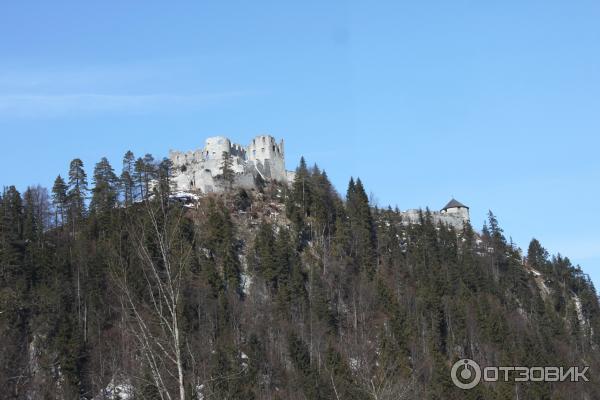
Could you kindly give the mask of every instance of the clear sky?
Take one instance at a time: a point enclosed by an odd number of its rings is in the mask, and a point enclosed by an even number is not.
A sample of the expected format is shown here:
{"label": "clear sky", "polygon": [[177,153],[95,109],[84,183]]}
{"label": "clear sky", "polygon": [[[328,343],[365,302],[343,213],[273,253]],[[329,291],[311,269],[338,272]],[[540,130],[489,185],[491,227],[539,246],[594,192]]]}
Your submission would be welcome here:
{"label": "clear sky", "polygon": [[168,1],[20,1],[0,4],[0,185],[16,184],[20,190],[33,183],[50,187],[57,173],[65,174],[70,158],[82,157],[91,175],[93,164],[106,155],[118,171],[123,153],[130,148],[138,155],[149,152],[160,158],[171,148],[185,150],[201,147],[206,136],[225,135],[244,145],[260,132],[286,139],[288,169],[294,169],[301,154],[326,170],[342,194],[351,175],[360,176],[381,205],[440,208],[453,196],[470,206],[474,226],[481,227],[488,209],[493,210],[508,236],[524,249],[534,236],[551,252],[567,255],[600,283],[600,1],[415,1],[411,2],[277,1]]}

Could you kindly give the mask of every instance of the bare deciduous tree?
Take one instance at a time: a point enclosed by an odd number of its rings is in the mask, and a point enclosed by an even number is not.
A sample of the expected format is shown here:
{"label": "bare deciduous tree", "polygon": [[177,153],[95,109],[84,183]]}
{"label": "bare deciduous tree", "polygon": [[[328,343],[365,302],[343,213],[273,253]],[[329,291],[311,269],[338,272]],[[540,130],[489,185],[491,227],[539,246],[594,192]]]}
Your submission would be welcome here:
{"label": "bare deciduous tree", "polygon": [[[163,200],[145,202],[144,206],[147,211],[147,218],[131,220],[127,229],[135,259],[135,267],[128,263],[123,254],[117,254],[112,270],[115,283],[122,293],[122,305],[128,316],[129,327],[138,344],[138,352],[150,371],[153,383],[162,399],[186,399],[182,350],[183,340],[180,318],[183,281],[190,262],[193,250],[192,243],[184,238],[182,226],[184,217],[182,210],[170,210]],[[141,290],[133,286],[129,278],[136,273],[141,275],[146,286]]]}

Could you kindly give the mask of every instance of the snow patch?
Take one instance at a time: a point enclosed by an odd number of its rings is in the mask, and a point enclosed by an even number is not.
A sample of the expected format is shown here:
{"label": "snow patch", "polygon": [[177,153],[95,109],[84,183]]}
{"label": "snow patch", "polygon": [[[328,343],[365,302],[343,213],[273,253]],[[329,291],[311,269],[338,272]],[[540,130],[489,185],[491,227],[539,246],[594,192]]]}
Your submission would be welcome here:
{"label": "snow patch", "polygon": [[526,266],[523,267],[531,274],[539,289],[543,298],[545,299],[551,293],[551,289],[546,285],[546,281],[543,275],[538,271],[530,267]]}
{"label": "snow patch", "polygon": [[199,384],[201,385],[196,385],[195,389],[196,393],[196,396],[198,400],[204,400],[204,396],[203,392],[204,388],[204,384]]}
{"label": "snow patch", "polygon": [[252,284],[252,277],[246,273],[242,272],[240,275],[242,292],[246,295],[248,295],[250,291],[250,288]]}
{"label": "snow patch", "polygon": [[351,370],[355,372],[359,370],[360,364],[358,358],[351,357],[350,359],[349,357],[349,365],[351,369]]}
{"label": "snow patch", "polygon": [[172,199],[189,202],[194,201],[198,201],[199,197],[199,196],[193,193],[181,191],[177,192],[176,192],[169,196]]}
{"label": "snow patch", "polygon": [[249,360],[249,357],[243,352],[241,352],[240,357],[242,360],[241,365],[242,369],[246,370],[247,369],[249,365],[247,361]]}
{"label": "snow patch", "polygon": [[538,271],[532,268],[529,269],[532,274],[537,277],[541,276],[541,273]]}
{"label": "snow patch", "polygon": [[572,299],[573,299],[578,320],[581,325],[585,325],[585,319],[582,310],[582,306],[580,298],[575,294],[573,294]]}
{"label": "snow patch", "polygon": [[96,400],[129,400],[134,398],[134,391],[133,387],[130,383],[126,382],[122,382],[118,383],[114,379],[101,391],[102,392],[93,399]]}

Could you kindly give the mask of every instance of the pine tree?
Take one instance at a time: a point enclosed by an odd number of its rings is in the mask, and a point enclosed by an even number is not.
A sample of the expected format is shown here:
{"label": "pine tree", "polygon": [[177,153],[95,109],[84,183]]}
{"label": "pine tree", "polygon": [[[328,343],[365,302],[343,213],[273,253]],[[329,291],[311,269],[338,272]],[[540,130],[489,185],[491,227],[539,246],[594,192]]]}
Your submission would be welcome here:
{"label": "pine tree", "polygon": [[67,193],[68,203],[68,214],[73,228],[77,222],[85,215],[86,208],[85,202],[88,190],[87,183],[87,176],[85,172],[83,162],[79,159],[75,159],[71,161],[69,171],[69,189]]}
{"label": "pine tree", "polygon": [[488,213],[488,240],[490,252],[492,271],[492,275],[497,283],[499,278],[499,273],[507,268],[507,246],[506,239],[503,234],[503,231],[500,227],[496,217],[491,210]]}
{"label": "pine tree", "polygon": [[277,282],[278,267],[276,257],[276,239],[274,234],[272,225],[263,221],[259,227],[255,240],[253,248],[253,265],[255,269],[263,278],[269,288],[274,292],[276,288]]}
{"label": "pine tree", "polygon": [[489,232],[492,242],[493,246],[498,250],[503,250],[506,244],[506,239],[503,234],[503,230],[499,226],[498,220],[491,210],[488,213]]}
{"label": "pine tree", "polygon": [[150,190],[151,182],[157,177],[157,169],[152,154],[147,154],[142,158],[138,158],[135,163],[134,168],[134,181],[136,184],[140,200],[147,200],[150,195]]}
{"label": "pine tree", "polygon": [[94,187],[92,190],[92,197],[90,205],[90,210],[97,214],[101,214],[106,213],[113,209],[117,203],[118,195],[118,191],[117,187],[118,179],[112,167],[107,159],[104,157],[95,165],[93,179]]}
{"label": "pine tree", "polygon": [[240,293],[240,282],[241,282],[239,261],[236,255],[234,227],[228,210],[222,203],[218,203],[211,201],[208,208],[208,219],[204,231],[204,236],[203,241],[205,245],[210,251],[210,257],[220,271],[222,277],[222,281],[230,292],[236,294]]}
{"label": "pine tree", "polygon": [[156,177],[157,173],[157,169],[155,163],[154,157],[150,154],[145,154],[143,161],[143,169],[142,174],[143,178],[144,192],[147,199],[150,195],[150,187],[151,183]]}
{"label": "pine tree", "polygon": [[527,258],[527,262],[531,267],[539,270],[546,273],[548,261],[548,252],[543,248],[538,240],[534,238],[530,242],[528,249]]}
{"label": "pine tree", "polygon": [[350,224],[350,228],[352,236],[352,248],[355,259],[360,267],[372,275],[375,265],[375,234],[374,223],[370,208],[368,199],[363,186],[361,180],[357,179],[356,184],[352,178],[349,183],[346,199],[346,208]]}
{"label": "pine tree", "polygon": [[346,260],[351,254],[351,249],[352,235],[348,218],[343,206],[338,208],[338,215],[335,222],[335,235],[333,240],[332,255],[336,256],[340,260]]}
{"label": "pine tree", "polygon": [[310,175],[304,157],[301,157],[299,166],[297,167],[295,177],[292,185],[291,194],[288,203],[288,213],[295,222],[298,222],[309,215],[311,200]]}
{"label": "pine tree", "polygon": [[275,275],[271,279],[270,283],[275,292],[276,300],[279,310],[279,315],[283,318],[294,318],[290,313],[290,309],[295,311],[291,314],[297,315],[298,310],[303,306],[306,300],[305,278],[302,272],[294,244],[291,238],[288,230],[281,229],[278,234],[273,245],[274,254],[271,274]]}
{"label": "pine tree", "polygon": [[122,168],[122,172],[120,177],[120,181],[123,192],[124,205],[128,206],[133,204],[135,191],[134,190],[135,162],[135,158],[133,152],[127,151],[123,159]]}
{"label": "pine tree", "polygon": [[22,197],[14,185],[4,189],[2,199],[2,207],[0,217],[0,265],[4,268],[10,268],[13,266],[20,265],[22,261],[22,249],[20,245],[23,239],[23,230],[24,222]]}
{"label": "pine tree", "polygon": [[315,223],[315,231],[319,236],[328,237],[334,231],[336,216],[337,216],[336,203],[338,200],[338,196],[325,171],[320,172],[316,164],[313,168],[311,178],[311,187],[313,190],[310,214],[314,219]]}
{"label": "pine tree", "polygon": [[136,188],[135,191],[136,192],[135,197],[141,200],[146,200],[148,196],[145,190],[144,177],[145,166],[143,158],[139,158],[135,161],[134,170],[134,175],[133,180]]}
{"label": "pine tree", "polygon": [[57,226],[65,222],[67,217],[68,202],[68,198],[67,193],[68,187],[63,178],[59,174],[54,182],[52,190],[52,200],[55,212],[55,225]]}
{"label": "pine tree", "polygon": [[25,239],[32,243],[42,243],[43,232],[48,227],[48,218],[50,213],[48,199],[48,194],[46,189],[38,185],[38,186],[29,186],[23,196],[24,204],[24,221],[23,234]]}
{"label": "pine tree", "polygon": [[293,365],[300,375],[300,384],[307,398],[316,400],[321,399],[331,399],[333,395],[329,389],[331,385],[324,385],[317,371],[311,366],[309,349],[305,342],[295,333],[291,332],[288,336],[288,346],[291,360]]}
{"label": "pine tree", "polygon": [[247,211],[252,205],[252,200],[246,190],[242,188],[241,187],[238,191],[234,201],[234,205],[237,210],[243,211]]}
{"label": "pine tree", "polygon": [[[525,260],[504,233],[492,213],[480,236],[467,222],[460,233],[434,221],[431,211],[421,211],[418,223],[404,225],[398,212],[370,207],[361,180],[351,180],[343,203],[318,166],[308,169],[304,195],[297,191],[296,216],[312,234],[300,246],[295,225],[279,218],[257,222],[255,214],[278,198],[240,192],[233,210],[247,209],[252,200],[254,213],[230,213],[219,194],[203,197],[194,211],[153,200],[165,189],[169,166],[159,165],[150,184],[153,201],[106,213],[109,225],[96,213],[103,197],[100,182],[112,180],[108,162],[96,167],[90,217],[75,221],[76,234],[66,237],[63,229],[48,229],[44,188],[30,187],[21,195],[13,185],[0,192],[0,386],[5,397],[90,398],[114,378],[131,383],[141,398],[181,397],[176,388],[184,386],[184,398],[274,399],[461,398],[593,398],[599,387],[592,379],[585,385],[552,385],[514,382],[480,385],[466,394],[451,385],[449,367],[460,357],[501,365],[590,365],[590,371],[600,367],[600,307],[595,287],[583,270],[561,255],[551,257],[536,239],[531,240]],[[71,208],[71,189],[59,175],[51,192],[58,222]],[[131,190],[140,189],[145,196],[145,160],[133,171]],[[239,288],[242,270],[252,284],[246,293]],[[43,366],[31,375],[31,355]],[[331,240],[321,240],[322,228],[330,232]],[[169,339],[175,325],[180,339]],[[173,365],[178,349],[182,358]],[[528,273],[534,267],[541,275]],[[60,369],[60,386],[55,380]]]}
{"label": "pine tree", "polygon": [[288,336],[288,346],[291,359],[294,366],[302,375],[306,376],[310,373],[311,369],[310,360],[310,354],[307,347],[305,343],[298,335],[292,332]]}
{"label": "pine tree", "polygon": [[173,162],[167,158],[163,158],[158,167],[158,183],[155,188],[157,194],[165,200],[167,200],[172,193],[173,189],[174,182],[172,181],[173,171]]}
{"label": "pine tree", "polygon": [[235,177],[235,174],[232,167],[233,165],[233,160],[229,152],[224,151],[222,154],[221,174],[220,176],[227,185],[227,188],[230,189],[233,185]]}

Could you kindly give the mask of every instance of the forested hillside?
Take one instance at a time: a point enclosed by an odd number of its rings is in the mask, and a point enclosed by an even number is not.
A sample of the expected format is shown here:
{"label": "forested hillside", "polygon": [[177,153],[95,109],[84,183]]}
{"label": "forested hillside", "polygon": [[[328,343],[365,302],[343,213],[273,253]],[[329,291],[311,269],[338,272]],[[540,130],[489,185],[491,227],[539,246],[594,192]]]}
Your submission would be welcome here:
{"label": "forested hillside", "polygon": [[[222,194],[174,196],[170,179],[172,173],[169,161],[156,162],[150,155],[137,159],[128,151],[119,175],[104,158],[97,164],[89,180],[81,160],[72,160],[67,178],[57,177],[52,190],[32,186],[22,193],[7,185],[0,198],[0,397],[8,399],[360,399],[550,399],[599,398],[600,385],[594,376],[600,367],[600,310],[595,289],[587,276],[564,256],[550,256],[535,238],[523,254],[506,237],[492,212],[484,228],[467,226],[461,231],[433,223],[428,211],[423,209],[420,224],[404,225],[397,210],[370,206],[362,181],[351,179],[342,197],[333,188],[325,173],[301,160],[292,186],[258,180],[258,190],[232,189]],[[450,379],[451,364],[465,356],[485,365],[590,365],[590,383],[487,383],[466,392],[454,387]]]}

